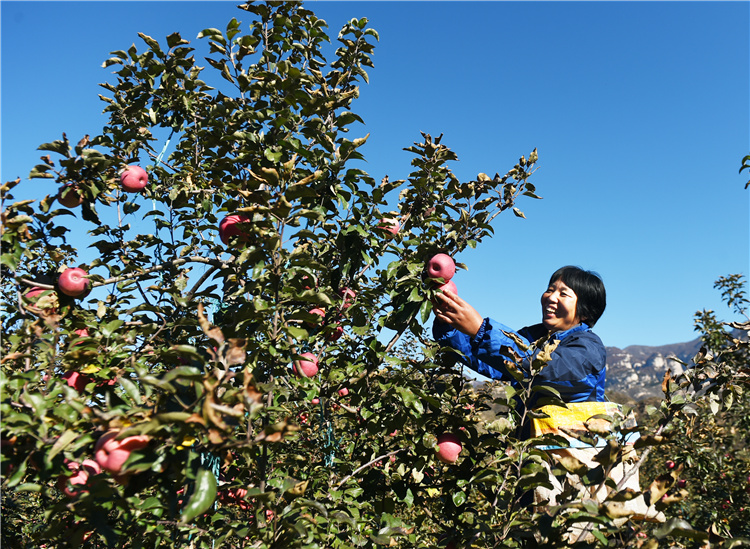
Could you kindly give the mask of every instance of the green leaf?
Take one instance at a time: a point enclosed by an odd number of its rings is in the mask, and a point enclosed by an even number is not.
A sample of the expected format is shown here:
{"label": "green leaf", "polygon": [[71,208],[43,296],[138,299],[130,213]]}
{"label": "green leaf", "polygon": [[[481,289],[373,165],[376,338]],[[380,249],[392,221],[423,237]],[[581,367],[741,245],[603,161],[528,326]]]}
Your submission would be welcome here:
{"label": "green leaf", "polygon": [[216,498],[217,492],[217,483],[216,478],[212,472],[202,467],[197,473],[193,493],[190,499],[181,514],[181,521],[187,523],[191,522],[196,517],[206,512],[213,504]]}
{"label": "green leaf", "polygon": [[39,146],[37,150],[45,151],[49,151],[56,152],[64,156],[70,157],[71,150],[68,143],[58,140],[50,143],[46,143]]}
{"label": "green leaf", "polygon": [[465,492],[461,491],[457,491],[452,494],[452,500],[455,506],[459,507],[466,501],[467,497]]}
{"label": "green leaf", "polygon": [[45,457],[45,458],[50,465],[55,456],[66,448],[78,436],[77,433],[71,430],[66,430],[55,442],[50,450]]}
{"label": "green leaf", "polygon": [[101,328],[101,332],[102,336],[107,337],[111,337],[123,324],[123,320],[115,320],[106,324]]}
{"label": "green leaf", "polygon": [[709,538],[708,533],[697,531],[685,520],[680,518],[672,518],[657,528],[654,532],[654,536],[660,539],[662,539],[668,536],[677,537],[687,537],[685,538],[704,540]]}
{"label": "green leaf", "polygon": [[140,394],[138,388],[134,382],[127,378],[121,376],[116,378],[127,395],[131,398],[134,403],[139,404],[141,403]]}
{"label": "green leaf", "polygon": [[207,37],[215,39],[226,46],[226,42],[223,36],[223,32],[218,29],[214,28],[208,28],[201,31],[197,36],[198,39]]}
{"label": "green leaf", "polygon": [[156,40],[149,36],[143,33],[139,32],[138,35],[151,49],[157,52],[161,53],[161,49],[159,44]]}
{"label": "green leaf", "polygon": [[17,254],[7,253],[0,255],[0,264],[6,266],[10,271],[14,271],[17,269],[18,265],[19,258]]}
{"label": "green leaf", "polygon": [[432,304],[430,300],[424,300],[420,308],[420,314],[422,323],[425,324],[428,320],[432,311]]}
{"label": "green leaf", "polygon": [[289,334],[296,340],[301,341],[305,340],[309,337],[309,333],[305,329],[292,326],[288,326],[286,329]]}

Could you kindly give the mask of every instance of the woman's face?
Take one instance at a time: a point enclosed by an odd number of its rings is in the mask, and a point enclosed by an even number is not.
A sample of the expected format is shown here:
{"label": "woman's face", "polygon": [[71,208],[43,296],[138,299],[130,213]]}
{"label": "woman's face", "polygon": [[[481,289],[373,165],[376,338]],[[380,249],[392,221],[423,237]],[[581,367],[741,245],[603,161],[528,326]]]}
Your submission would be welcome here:
{"label": "woman's face", "polygon": [[577,314],[577,295],[567,286],[561,280],[557,280],[544,292],[541,299],[542,309],[542,321],[544,325],[550,333],[558,332],[567,330],[579,324],[580,320]]}

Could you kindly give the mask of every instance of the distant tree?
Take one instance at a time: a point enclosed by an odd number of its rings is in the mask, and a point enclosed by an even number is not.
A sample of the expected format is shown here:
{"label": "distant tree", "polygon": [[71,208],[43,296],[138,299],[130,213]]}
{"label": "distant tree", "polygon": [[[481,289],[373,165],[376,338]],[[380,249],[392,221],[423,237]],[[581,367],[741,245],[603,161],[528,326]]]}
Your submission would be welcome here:
{"label": "distant tree", "polygon": [[[727,540],[727,547],[744,539],[745,545],[750,544],[750,404],[746,395],[750,385],[750,345],[747,340],[750,329],[744,276],[735,274],[719,278],[713,286],[722,291],[722,299],[735,313],[746,318],[745,322],[719,322],[713,311],[702,310],[695,315],[696,330],[700,332],[704,346],[694,361],[695,365],[681,379],[664,381],[670,402],[685,401],[669,426],[662,434],[664,441],[655,447],[643,469],[653,477],[666,479],[670,487],[662,498],[674,514],[673,521],[694,540],[690,546],[703,547],[707,543]],[[663,404],[661,410],[652,409],[656,417],[662,417],[666,409]]]}

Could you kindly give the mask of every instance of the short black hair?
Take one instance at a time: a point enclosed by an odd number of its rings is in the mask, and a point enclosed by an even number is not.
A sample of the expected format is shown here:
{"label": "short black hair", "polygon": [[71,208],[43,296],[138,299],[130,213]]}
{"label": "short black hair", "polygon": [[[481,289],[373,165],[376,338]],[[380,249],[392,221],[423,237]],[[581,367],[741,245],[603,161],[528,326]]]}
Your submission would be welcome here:
{"label": "short black hair", "polygon": [[606,307],[606,293],[603,281],[598,273],[585,270],[579,267],[569,265],[561,268],[554,272],[550,279],[549,286],[559,280],[575,292],[577,299],[576,312],[581,321],[593,327],[602,315]]}

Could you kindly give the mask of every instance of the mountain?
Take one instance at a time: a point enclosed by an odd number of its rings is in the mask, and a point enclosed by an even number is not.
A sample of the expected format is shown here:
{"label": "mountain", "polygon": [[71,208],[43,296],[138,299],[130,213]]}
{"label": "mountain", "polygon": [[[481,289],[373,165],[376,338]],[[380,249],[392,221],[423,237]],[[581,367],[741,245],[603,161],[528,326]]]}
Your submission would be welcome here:
{"label": "mountain", "polygon": [[699,350],[701,346],[700,337],[688,342],[658,346],[647,346],[635,345],[620,349],[616,347],[606,347],[607,357],[607,392],[613,392],[622,393],[637,401],[645,398],[662,395],[661,384],[665,373],[669,368],[674,375],[683,372],[683,363],[689,363]]}
{"label": "mountain", "polygon": [[[616,402],[632,405],[640,401],[662,397],[661,384],[667,370],[671,370],[673,375],[681,374],[684,369],[683,363],[689,365],[702,346],[700,337],[692,341],[658,346],[631,345],[622,350],[616,347],[605,347],[607,356],[606,390],[608,398]],[[746,333],[736,328],[731,335],[736,338],[747,339]],[[487,379],[473,381],[478,386]],[[469,377],[476,378],[476,374],[471,373]]]}

